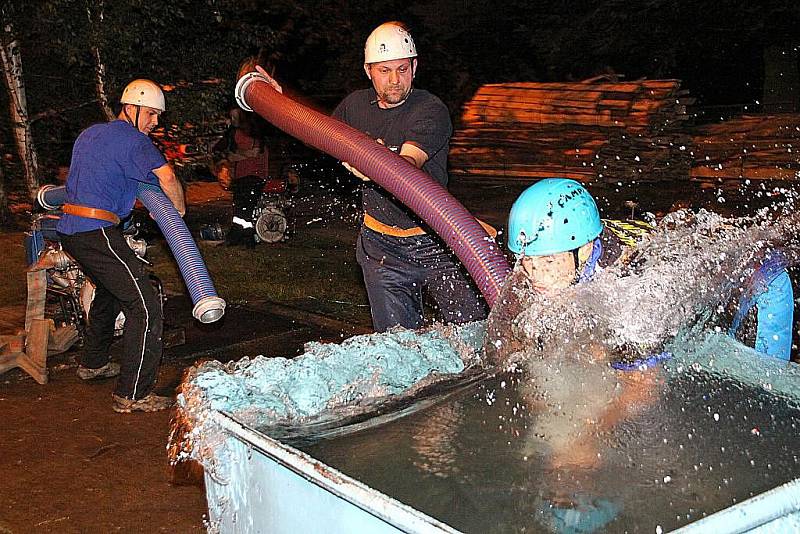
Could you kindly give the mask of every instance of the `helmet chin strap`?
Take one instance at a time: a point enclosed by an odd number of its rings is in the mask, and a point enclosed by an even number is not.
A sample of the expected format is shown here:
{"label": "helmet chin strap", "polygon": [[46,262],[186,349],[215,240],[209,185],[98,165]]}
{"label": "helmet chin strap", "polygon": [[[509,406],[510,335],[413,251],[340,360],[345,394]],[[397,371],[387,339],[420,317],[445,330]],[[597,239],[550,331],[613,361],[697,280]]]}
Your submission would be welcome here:
{"label": "helmet chin strap", "polygon": [[576,281],[580,278],[580,263],[579,252],[580,248],[576,248],[571,251],[573,256],[574,264],[574,271],[575,275],[573,280]]}
{"label": "helmet chin strap", "polygon": [[127,108],[123,106],[123,113],[125,116],[128,123],[132,126],[138,130],[138,123],[140,116],[141,106],[136,105],[136,110],[135,121],[131,119],[127,112]]}

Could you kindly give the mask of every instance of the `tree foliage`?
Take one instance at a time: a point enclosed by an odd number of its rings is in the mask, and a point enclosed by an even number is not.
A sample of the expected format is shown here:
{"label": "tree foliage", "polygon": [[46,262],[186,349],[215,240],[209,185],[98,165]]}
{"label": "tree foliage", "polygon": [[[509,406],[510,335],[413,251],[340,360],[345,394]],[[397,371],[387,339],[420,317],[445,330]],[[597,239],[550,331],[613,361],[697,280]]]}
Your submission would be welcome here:
{"label": "tree foliage", "polygon": [[[321,100],[327,109],[351,89],[369,86],[362,70],[364,38],[380,22],[399,19],[410,25],[421,55],[417,84],[438,94],[455,112],[480,84],[520,80],[579,80],[601,73],[615,73],[628,79],[676,77],[705,103],[743,103],[759,97],[763,73],[763,49],[776,45],[797,54],[800,5],[797,1],[699,0],[607,0],[600,2],[585,0],[502,0],[492,3],[469,0],[387,0],[381,3],[277,0],[6,0],[5,5],[24,14],[17,29],[23,50],[31,116],[35,119],[34,136],[46,166],[68,161],[71,143],[82,128],[105,117],[95,99],[93,46],[99,51],[106,68],[106,86],[113,104],[130,78],[149,77],[173,89],[167,94],[167,122],[199,124],[223,115],[232,102],[234,79],[241,60],[260,52],[288,92]],[[0,119],[2,142],[9,143],[7,116]]]}

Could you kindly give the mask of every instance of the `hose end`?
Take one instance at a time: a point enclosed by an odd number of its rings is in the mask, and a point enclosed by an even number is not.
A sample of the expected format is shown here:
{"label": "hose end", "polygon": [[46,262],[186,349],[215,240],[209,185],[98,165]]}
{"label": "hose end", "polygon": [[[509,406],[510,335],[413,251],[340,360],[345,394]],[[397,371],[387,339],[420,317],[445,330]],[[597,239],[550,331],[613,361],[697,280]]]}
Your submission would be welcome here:
{"label": "hose end", "polygon": [[192,311],[194,318],[205,324],[214,322],[220,319],[224,314],[226,306],[226,302],[222,298],[215,296],[210,296],[204,298],[197,302]]}
{"label": "hose end", "polygon": [[37,201],[41,207],[48,211],[52,211],[60,208],[62,204],[58,204],[58,200],[62,200],[63,204],[63,193],[59,191],[54,194],[54,196],[58,196],[58,199],[52,199],[49,203],[47,200],[47,196],[49,192],[60,187],[63,188],[63,186],[58,186],[50,184],[40,187],[36,195]]}
{"label": "hose end", "polygon": [[235,99],[240,108],[251,113],[254,110],[245,102],[245,95],[247,88],[254,80],[260,80],[269,83],[267,78],[258,72],[249,72],[240,78],[237,83],[235,89]]}

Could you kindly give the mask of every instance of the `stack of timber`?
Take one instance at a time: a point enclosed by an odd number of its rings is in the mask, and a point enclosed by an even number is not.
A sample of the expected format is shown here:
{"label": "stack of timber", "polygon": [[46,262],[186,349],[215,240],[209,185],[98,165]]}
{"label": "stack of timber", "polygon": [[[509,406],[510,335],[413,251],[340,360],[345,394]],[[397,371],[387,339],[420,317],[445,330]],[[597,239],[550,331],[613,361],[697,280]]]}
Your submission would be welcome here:
{"label": "stack of timber", "polygon": [[691,103],[677,80],[645,80],[636,82],[522,83],[493,84],[482,86],[464,107],[460,125],[451,142],[450,159],[450,174],[487,180],[529,179],[558,176],[585,181],[600,180],[610,182],[627,181],[688,180],[691,137],[681,128],[687,119],[686,106]]}
{"label": "stack of timber", "polygon": [[699,127],[695,130],[693,140],[695,156],[691,174],[692,180],[703,181],[760,179],[789,180],[800,180],[800,114],[782,114],[776,115],[741,116],[722,122]]}

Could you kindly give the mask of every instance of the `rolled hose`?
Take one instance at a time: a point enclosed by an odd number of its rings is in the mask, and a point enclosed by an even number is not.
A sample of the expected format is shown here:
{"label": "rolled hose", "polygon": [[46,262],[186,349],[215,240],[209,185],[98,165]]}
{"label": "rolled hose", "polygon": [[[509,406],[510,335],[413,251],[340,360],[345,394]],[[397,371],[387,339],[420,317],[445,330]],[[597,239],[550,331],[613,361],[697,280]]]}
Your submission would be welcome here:
{"label": "rolled hose", "polygon": [[463,263],[491,308],[496,301],[502,285],[510,270],[508,263],[496,244],[476,220],[442,185],[398,155],[361,132],[335,119],[305,107],[273,89],[261,74],[249,73],[238,81],[235,94],[238,105],[248,111],[254,111],[285,132],[341,161],[346,161],[375,182],[409,208],[439,235]]}
{"label": "rolled hose", "polygon": [[[177,262],[193,303],[193,316],[202,323],[209,323],[219,320],[224,314],[226,303],[222,298],[218,297],[212,281],[197,247],[185,223],[171,202],[158,186],[139,182],[137,192],[137,196],[153,216],[168,244]],[[64,203],[66,198],[65,187],[44,186],[37,192],[37,201],[48,210],[56,209]]]}

